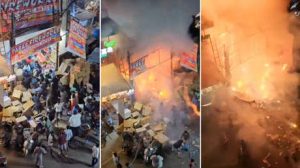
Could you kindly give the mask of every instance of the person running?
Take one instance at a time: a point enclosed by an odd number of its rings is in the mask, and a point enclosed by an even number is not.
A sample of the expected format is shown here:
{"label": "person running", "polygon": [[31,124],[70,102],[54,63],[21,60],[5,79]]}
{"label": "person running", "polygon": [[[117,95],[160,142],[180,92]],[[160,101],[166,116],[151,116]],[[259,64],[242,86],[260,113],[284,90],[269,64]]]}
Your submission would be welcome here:
{"label": "person running", "polygon": [[98,162],[100,149],[99,148],[99,144],[95,144],[97,145],[93,146],[92,151],[92,162],[91,167],[94,167]]}

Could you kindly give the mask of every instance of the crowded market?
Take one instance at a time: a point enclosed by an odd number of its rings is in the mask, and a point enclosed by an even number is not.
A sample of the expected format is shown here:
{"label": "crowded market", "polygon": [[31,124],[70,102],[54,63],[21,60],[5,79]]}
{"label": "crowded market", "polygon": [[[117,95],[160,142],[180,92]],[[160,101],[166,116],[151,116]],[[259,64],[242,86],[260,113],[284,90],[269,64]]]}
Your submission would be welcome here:
{"label": "crowded market", "polygon": [[60,1],[56,0],[44,1],[22,1],[18,3],[8,0],[4,0],[5,5],[0,7],[0,16],[1,58],[1,64],[6,66],[1,66],[0,89],[0,100],[1,110],[0,114],[1,124],[0,130],[1,134],[0,161],[0,166],[17,167],[54,167],[63,165],[67,167],[94,167],[98,165],[99,151],[99,77],[99,1]]}

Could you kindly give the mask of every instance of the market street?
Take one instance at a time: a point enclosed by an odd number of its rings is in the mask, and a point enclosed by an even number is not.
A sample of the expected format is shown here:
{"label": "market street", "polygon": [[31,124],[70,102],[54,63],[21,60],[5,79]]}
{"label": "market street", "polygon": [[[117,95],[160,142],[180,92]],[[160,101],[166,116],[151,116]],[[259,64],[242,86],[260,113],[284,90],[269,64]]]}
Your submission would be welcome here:
{"label": "market street", "polygon": [[43,167],[51,168],[56,167],[73,168],[95,167],[99,166],[100,149],[99,134],[100,125],[99,116],[100,107],[99,103],[100,97],[100,74],[99,44],[100,39],[99,18],[100,0],[84,1],[58,1],[54,0],[46,1],[29,1],[25,3],[7,0],[1,3],[0,18],[0,110],[0,167],[24,168]]}

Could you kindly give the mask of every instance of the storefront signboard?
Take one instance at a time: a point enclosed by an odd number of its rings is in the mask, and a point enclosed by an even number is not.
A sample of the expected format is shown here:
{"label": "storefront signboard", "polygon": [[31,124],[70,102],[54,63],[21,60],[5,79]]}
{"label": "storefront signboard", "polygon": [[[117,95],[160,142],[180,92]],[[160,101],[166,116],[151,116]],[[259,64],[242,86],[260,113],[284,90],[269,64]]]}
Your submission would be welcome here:
{"label": "storefront signboard", "polygon": [[140,74],[146,70],[145,59],[148,56],[145,56],[141,58],[132,63],[131,62],[130,68],[130,72],[131,70],[132,77],[134,77]]}
{"label": "storefront signboard", "polygon": [[72,19],[70,25],[70,31],[68,39],[67,47],[69,51],[76,55],[81,57],[85,59],[86,57],[86,41],[88,34],[88,32],[86,28]]}
{"label": "storefront signboard", "polygon": [[56,43],[60,41],[61,40],[60,33],[60,27],[57,26],[57,27],[50,28],[50,29],[38,35],[12,47],[11,52],[11,64],[14,64],[25,59],[32,54],[48,46]]}
{"label": "storefront signboard", "polygon": [[16,31],[23,29],[46,24],[53,23],[53,15],[55,12],[56,14],[59,9],[59,1],[57,0],[1,0],[0,7],[0,16],[1,26],[0,31],[5,34],[6,33],[10,33],[12,29],[11,30],[12,24],[12,13],[14,17],[14,27]]}
{"label": "storefront signboard", "polygon": [[192,51],[188,52],[184,52],[182,53],[180,62],[181,66],[182,66],[186,68],[197,72],[197,56],[198,46],[196,43],[193,47]]}

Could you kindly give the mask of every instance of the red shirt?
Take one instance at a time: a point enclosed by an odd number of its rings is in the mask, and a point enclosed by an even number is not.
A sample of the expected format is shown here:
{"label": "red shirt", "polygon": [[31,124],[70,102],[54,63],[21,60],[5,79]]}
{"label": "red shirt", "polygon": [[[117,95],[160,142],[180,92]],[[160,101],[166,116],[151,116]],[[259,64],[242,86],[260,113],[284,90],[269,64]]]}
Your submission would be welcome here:
{"label": "red shirt", "polygon": [[61,133],[58,138],[58,143],[61,145],[65,144],[67,142],[66,138],[66,134],[65,133]]}

